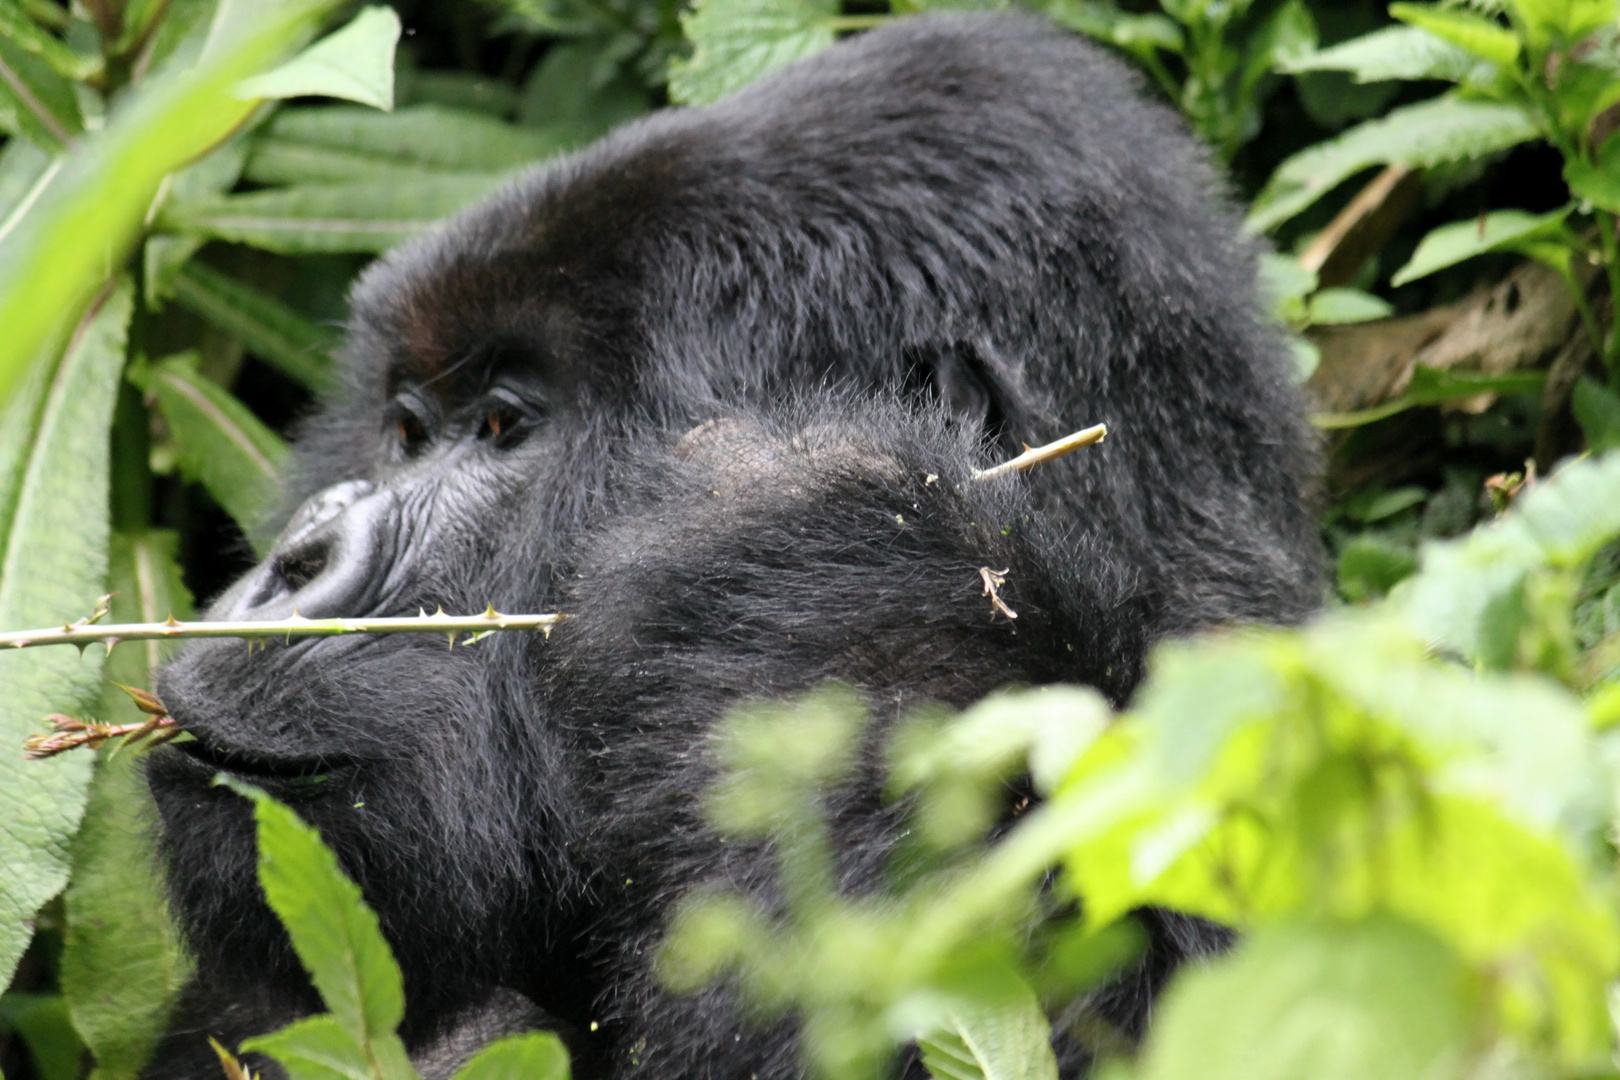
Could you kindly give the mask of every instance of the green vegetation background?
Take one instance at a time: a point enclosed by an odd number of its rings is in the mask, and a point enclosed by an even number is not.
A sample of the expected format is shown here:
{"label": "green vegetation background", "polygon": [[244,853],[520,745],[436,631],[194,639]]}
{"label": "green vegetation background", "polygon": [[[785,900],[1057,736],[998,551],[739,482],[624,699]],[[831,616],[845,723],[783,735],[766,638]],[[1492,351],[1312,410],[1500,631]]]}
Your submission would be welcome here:
{"label": "green vegetation background", "polygon": [[[1613,823],[1620,786],[1620,457],[1620,342],[1611,312],[1620,284],[1620,1],[1500,0],[1430,4],[1349,0],[1033,0],[1028,5],[1126,55],[1205,141],[1276,253],[1265,264],[1277,318],[1291,327],[1328,451],[1324,529],[1338,572],[1328,616],[1306,631],[1230,634],[1162,649],[1138,704],[1119,718],[1086,692],[1054,690],[992,700],[960,717],[918,716],[892,740],[892,791],[912,797],[919,839],[883,895],[854,901],[830,888],[817,794],[844,777],[861,710],[835,694],[732,719],[727,729],[728,778],[711,797],[716,825],[743,838],[775,837],[793,904],[776,920],[737,897],[707,897],[682,910],[661,963],[675,986],[734,977],[763,1012],[797,1011],[812,1072],[842,1080],[879,1074],[897,1046],[916,1040],[935,1078],[1045,1080],[1053,1071],[1043,1011],[1105,978],[1140,947],[1128,911],[1148,902],[1206,914],[1246,932],[1235,954],[1177,980],[1140,1054],[1115,1032],[1083,1031],[1121,1077],[1616,1076],[1612,986],[1620,965]],[[463,0],[366,8],[318,0],[0,0],[0,629],[53,625],[84,616],[109,591],[117,622],[185,615],[261,550],[288,430],[328,379],[350,281],[371,257],[530,167],[656,107],[708,101],[845,35],[923,10],[995,5],[947,0]],[[14,1078],[133,1077],[187,966],[156,887],[137,753],[108,749],[33,764],[0,749],[0,1032],[0,1069]],[[295,938],[332,1013],[256,1041],[298,1077],[409,1077],[395,1039],[398,975],[354,888],[296,818],[260,802],[264,884]],[[140,716],[112,684],[145,685],[161,649],[127,644],[109,657],[46,649],[0,655],[0,745],[18,746],[53,711],[123,723]],[[1453,341],[1498,304],[1540,342],[1507,362],[1483,344],[1442,363],[1431,347],[1366,391],[1394,341]],[[560,1076],[567,1064],[550,1040],[492,1048],[467,1074]],[[998,783],[1027,770],[1047,799],[987,846]]]}

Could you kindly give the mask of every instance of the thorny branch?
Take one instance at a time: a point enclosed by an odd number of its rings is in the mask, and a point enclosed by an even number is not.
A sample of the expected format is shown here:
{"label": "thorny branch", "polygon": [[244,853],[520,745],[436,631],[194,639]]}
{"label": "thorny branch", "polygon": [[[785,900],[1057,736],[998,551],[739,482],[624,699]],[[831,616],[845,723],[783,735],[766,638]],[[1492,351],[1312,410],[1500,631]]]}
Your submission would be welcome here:
{"label": "thorny branch", "polygon": [[231,637],[251,639],[334,636],[356,633],[444,633],[453,645],[457,633],[467,632],[477,635],[493,631],[538,629],[549,635],[551,628],[567,616],[559,613],[507,615],[496,611],[491,606],[481,615],[454,616],[439,612],[410,617],[309,619],[296,614],[285,620],[205,621],[184,622],[171,618],[165,622],[92,625],[105,615],[107,597],[103,597],[92,617],[56,628],[0,633],[0,648],[19,648],[44,645],[71,644],[82,648],[94,642],[104,642],[109,650],[120,641],[139,640]]}

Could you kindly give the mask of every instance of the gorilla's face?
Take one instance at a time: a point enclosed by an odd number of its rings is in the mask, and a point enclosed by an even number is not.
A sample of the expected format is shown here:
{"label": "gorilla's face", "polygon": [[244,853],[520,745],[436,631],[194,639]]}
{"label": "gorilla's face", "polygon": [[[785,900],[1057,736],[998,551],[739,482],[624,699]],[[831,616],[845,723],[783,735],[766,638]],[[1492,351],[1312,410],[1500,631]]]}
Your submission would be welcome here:
{"label": "gorilla's face", "polygon": [[[253,782],[296,806],[341,854],[390,928],[412,930],[394,938],[409,974],[413,956],[436,969],[448,957],[479,966],[493,953],[520,963],[521,939],[555,930],[516,917],[516,907],[537,885],[560,899],[570,895],[568,857],[562,850],[555,742],[537,718],[529,678],[540,635],[497,635],[453,649],[437,634],[257,641],[217,640],[191,644],[160,676],[159,693],[193,740],[164,749],[151,761],[177,897],[194,939],[211,955],[236,953],[248,964],[288,961],[255,887],[251,833],[244,801],[210,784],[219,771]],[[487,603],[509,611],[537,611],[550,601],[550,556],[558,530],[551,488],[581,420],[580,408],[535,367],[470,362],[432,382],[391,374],[362,431],[349,450],[346,478],[314,493],[293,513],[268,556],[210,608],[211,620],[258,620],[482,611]],[[446,973],[418,971],[418,982]]]}

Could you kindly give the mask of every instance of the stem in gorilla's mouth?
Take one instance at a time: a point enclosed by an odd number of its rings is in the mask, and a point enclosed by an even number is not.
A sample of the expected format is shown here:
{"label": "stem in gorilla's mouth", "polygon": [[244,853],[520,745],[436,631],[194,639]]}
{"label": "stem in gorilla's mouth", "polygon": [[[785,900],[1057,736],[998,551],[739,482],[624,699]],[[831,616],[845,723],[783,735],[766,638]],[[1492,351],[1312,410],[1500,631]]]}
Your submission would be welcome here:
{"label": "stem in gorilla's mouth", "polygon": [[0,649],[72,643],[82,648],[94,642],[104,642],[109,650],[120,641],[162,639],[231,637],[249,639],[336,636],[358,633],[444,633],[453,647],[456,634],[465,632],[475,635],[466,644],[488,632],[537,629],[548,635],[552,627],[568,616],[560,613],[508,615],[489,608],[482,615],[454,616],[441,612],[410,617],[309,619],[295,614],[287,620],[207,621],[182,622],[171,618],[167,622],[91,625],[106,614],[107,597],[102,597],[93,616],[61,627],[0,633]]}
{"label": "stem in gorilla's mouth", "polygon": [[[92,625],[107,614],[110,596],[102,596],[90,616],[62,627],[0,634],[0,647],[18,648],[54,644],[74,644],[82,649],[93,642],[104,642],[109,653],[122,640],[237,637],[252,639],[335,636],[357,633],[444,633],[453,648],[459,633],[470,633],[466,645],[496,631],[540,629],[545,635],[566,616],[560,613],[506,615],[489,606],[481,616],[450,616],[441,611],[409,617],[307,619],[295,613],[291,619],[276,621],[182,622],[172,618],[162,623]],[[161,702],[148,692],[121,686],[149,718],[141,723],[113,724],[86,722],[58,713],[44,718],[54,728],[50,735],[31,735],[24,743],[24,756],[33,759],[45,759],[82,746],[97,747],[109,739],[128,738],[130,745],[152,735],[155,744],[175,738],[183,731]],[[299,764],[294,771],[303,772],[306,766]]]}

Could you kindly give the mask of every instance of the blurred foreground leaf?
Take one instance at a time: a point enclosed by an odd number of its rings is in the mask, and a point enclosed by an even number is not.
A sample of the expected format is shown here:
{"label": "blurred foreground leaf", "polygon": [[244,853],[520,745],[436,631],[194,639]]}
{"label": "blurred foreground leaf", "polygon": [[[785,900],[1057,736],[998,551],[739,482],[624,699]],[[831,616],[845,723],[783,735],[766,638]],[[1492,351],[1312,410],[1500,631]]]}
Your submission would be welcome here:
{"label": "blurred foreground leaf", "polygon": [[152,76],[113,113],[104,129],[79,139],[51,183],[0,243],[0,355],[0,407],[7,403],[30,363],[56,343],[58,348],[113,271],[124,263],[137,240],[163,179],[227,137],[255,109],[255,102],[234,97],[231,89],[243,78],[270,66],[307,41],[336,0],[284,0],[273,5],[241,0],[222,0],[203,54],[191,68],[172,67]]}
{"label": "blurred foreground leaf", "polygon": [[1184,974],[1171,986],[1158,1010],[1138,1076],[1146,1080],[1424,1080],[1455,1074],[1469,1048],[1473,992],[1468,973],[1441,941],[1417,927],[1389,918],[1349,925],[1326,923],[1289,924],[1255,932],[1228,957]]}

